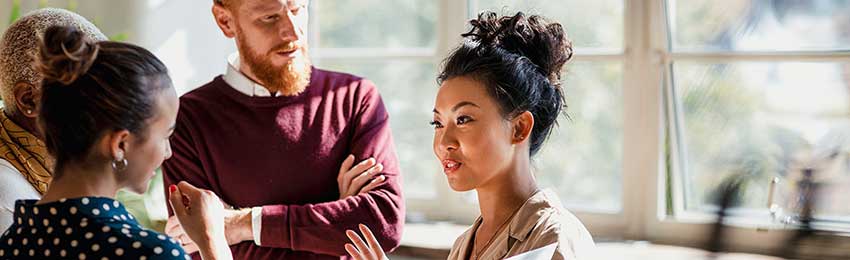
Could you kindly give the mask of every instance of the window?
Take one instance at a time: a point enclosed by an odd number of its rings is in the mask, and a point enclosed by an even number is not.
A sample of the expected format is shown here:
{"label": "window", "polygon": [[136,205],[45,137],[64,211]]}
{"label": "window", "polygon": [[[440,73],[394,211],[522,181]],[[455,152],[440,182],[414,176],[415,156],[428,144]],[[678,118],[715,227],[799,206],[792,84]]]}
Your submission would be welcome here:
{"label": "window", "polygon": [[779,205],[792,215],[799,210],[796,186],[809,168],[824,192],[816,212],[823,216],[847,218],[850,214],[847,196],[838,195],[840,190],[850,188],[850,86],[850,65],[846,58],[830,54],[850,49],[850,1],[703,1],[669,0],[667,4],[670,44],[671,96],[676,112],[672,115],[678,153],[674,155],[679,161],[683,197],[681,211],[710,211],[713,207],[714,188],[729,175],[745,175],[748,181],[740,208],[749,214],[766,213],[770,182],[774,177],[781,180],[776,191]]}
{"label": "window", "polygon": [[[725,177],[740,173],[747,177],[746,190],[729,226],[731,250],[768,252],[783,242],[789,226],[772,218],[767,206],[771,180],[779,179],[774,198],[783,216],[792,216],[799,207],[795,186],[810,168],[823,191],[816,217],[833,224],[826,228],[850,227],[850,197],[840,193],[850,187],[850,1],[838,0],[596,0],[465,0],[313,0],[310,4],[310,54],[318,67],[363,76],[375,82],[391,117],[390,121],[403,177],[409,222],[445,220],[469,223],[478,215],[472,194],[450,191],[432,151],[431,111],[438,87],[435,81],[441,62],[460,41],[460,34],[467,31],[467,21],[485,9],[508,15],[520,10],[529,14],[540,14],[563,25],[574,44],[575,56],[562,73],[570,119],[563,118],[533,165],[540,185],[556,189],[565,205],[582,220],[597,240],[621,238],[700,247],[713,220],[715,190]],[[49,1],[50,6],[73,8],[99,25],[109,36],[121,36],[154,51],[168,66],[180,94],[205,83],[224,70],[226,55],[235,51],[232,40],[222,37],[209,12],[195,12],[198,6],[210,6],[210,0],[176,1],[93,1]],[[164,198],[135,199],[141,210],[165,211]],[[38,1],[10,1],[1,4],[21,2],[23,13],[37,7]],[[0,11],[2,26],[10,15]]]}
{"label": "window", "polygon": [[390,116],[390,122],[400,166],[404,176],[404,192],[409,198],[436,199],[435,185],[442,184],[437,182],[441,171],[431,149],[433,130],[428,124],[437,90],[436,79],[438,57],[436,53],[437,43],[438,1],[403,0],[399,1],[359,0],[316,0],[311,2],[311,44],[315,64],[321,68],[355,74],[371,80],[377,85]]}
{"label": "window", "polygon": [[[622,160],[623,132],[622,107],[623,51],[623,35],[624,3],[620,0],[592,1],[570,0],[523,1],[485,0],[471,0],[470,5],[475,6],[476,11],[471,13],[472,19],[483,10],[493,11],[500,15],[512,15],[519,11],[529,14],[538,14],[562,24],[573,43],[575,58],[565,66],[562,77],[568,107],[567,112],[571,119],[560,117],[558,127],[554,129],[551,138],[538,155],[535,162],[535,173],[542,187],[553,188],[558,192],[563,202],[571,208],[593,211],[620,212],[622,205]],[[585,10],[580,13],[573,10]]]}
{"label": "window", "polygon": [[[775,200],[788,212],[795,210],[793,186],[803,167],[814,167],[801,160],[820,160],[816,166],[832,173],[824,175],[827,192],[836,192],[850,183],[848,151],[850,128],[850,65],[847,61],[850,44],[847,21],[850,5],[842,1],[735,1],[713,2],[678,0],[622,1],[616,0],[594,1],[562,0],[519,1],[491,0],[397,2],[354,6],[343,0],[329,8],[325,1],[313,1],[314,56],[319,66],[363,75],[377,82],[390,113],[412,218],[446,219],[469,222],[477,213],[469,194],[458,195],[447,188],[431,153],[431,130],[419,123],[426,121],[437,89],[434,79],[442,59],[460,42],[459,34],[468,30],[466,21],[485,9],[509,15],[521,10],[529,14],[540,14],[563,25],[574,44],[575,58],[563,71],[570,119],[563,119],[533,165],[541,186],[555,188],[568,208],[575,212],[597,236],[633,238],[692,245],[701,239],[692,233],[711,221],[708,217],[716,208],[712,199],[715,189],[727,174],[744,173],[750,176],[743,202],[735,211],[737,215],[763,228],[778,229],[767,211],[768,184],[775,177],[781,177]],[[821,218],[841,219],[850,216],[846,196],[825,196]],[[770,239],[746,244],[749,249],[777,240],[772,234]],[[754,238],[748,227],[741,239]]]}
{"label": "window", "polygon": [[[450,35],[439,31],[438,17],[447,15],[439,7],[447,4],[440,1],[401,1],[374,3],[358,1],[318,1],[312,1],[311,36],[315,63],[322,68],[353,73],[373,80],[377,85],[391,116],[391,124],[404,178],[405,193],[412,202],[408,207],[426,212],[433,208],[419,205],[446,200],[460,208],[476,208],[464,205],[475,199],[457,199],[447,188],[431,148],[432,131],[427,125],[438,87],[435,80],[442,58],[461,41],[459,35],[465,29],[467,17],[455,17],[455,25],[443,22],[443,26],[454,27],[457,33]],[[557,189],[568,206],[595,211],[618,212],[622,206],[622,123],[623,25],[623,2],[618,0],[589,3],[585,1],[545,1],[512,5],[507,1],[480,0],[467,3],[447,3],[451,6],[478,6],[465,14],[473,15],[486,8],[504,14],[518,10],[554,10],[541,14],[564,23],[576,48],[581,50],[563,72],[570,116],[582,118],[572,121],[564,117],[535,163],[535,170],[540,182]],[[604,14],[604,19],[591,18],[593,12],[587,12],[587,17],[567,15],[574,9],[593,9]],[[448,215],[465,215],[468,211],[460,210]]]}

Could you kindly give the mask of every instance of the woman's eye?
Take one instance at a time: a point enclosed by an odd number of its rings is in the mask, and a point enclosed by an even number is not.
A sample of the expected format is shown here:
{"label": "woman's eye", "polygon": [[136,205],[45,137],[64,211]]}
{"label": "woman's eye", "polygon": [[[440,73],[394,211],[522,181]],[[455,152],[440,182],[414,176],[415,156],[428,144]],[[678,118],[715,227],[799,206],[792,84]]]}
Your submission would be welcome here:
{"label": "woman's eye", "polygon": [[435,120],[433,122],[432,120],[429,124],[435,128],[435,129],[437,128],[441,128],[443,127],[441,123]]}
{"label": "woman's eye", "polygon": [[468,116],[461,116],[457,118],[456,123],[456,124],[461,125],[472,121],[472,118]]}

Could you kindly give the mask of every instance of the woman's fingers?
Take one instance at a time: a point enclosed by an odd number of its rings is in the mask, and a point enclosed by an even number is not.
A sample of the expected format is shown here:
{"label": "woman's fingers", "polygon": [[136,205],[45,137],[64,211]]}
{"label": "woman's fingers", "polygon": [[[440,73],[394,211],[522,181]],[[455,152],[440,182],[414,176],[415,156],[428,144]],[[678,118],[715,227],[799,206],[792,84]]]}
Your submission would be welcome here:
{"label": "woman's fingers", "polygon": [[377,259],[375,255],[370,249],[368,246],[360,237],[356,232],[351,230],[346,230],[346,234],[351,241],[353,242],[356,247],[356,248],[364,258],[365,259]]}
{"label": "woman's fingers", "polygon": [[379,259],[385,259],[384,253],[380,245],[371,231],[366,225],[360,224],[359,227],[360,230],[374,255]]}
{"label": "woman's fingers", "polygon": [[198,246],[194,243],[188,243],[190,244],[182,245],[181,245],[186,253],[189,254],[191,254],[199,251],[199,250]]}
{"label": "woman's fingers", "polygon": [[186,215],[186,207],[183,203],[182,199],[183,195],[176,185],[170,185],[169,188],[169,204],[171,205],[172,209],[175,214],[179,218]]}
{"label": "woman's fingers", "polygon": [[[183,232],[179,230],[181,227],[176,215],[175,215],[168,218],[165,229],[166,234],[173,237],[174,236],[180,233],[182,233]],[[170,200],[170,196],[169,194],[169,198]]]}
{"label": "woman's fingers", "polygon": [[185,245],[194,244],[194,242],[187,234],[183,233],[176,237],[172,236],[181,242],[181,245]]}
{"label": "woman's fingers", "polygon": [[198,197],[202,191],[202,190],[185,181],[180,181],[177,185],[178,189],[181,193],[185,194],[191,198]]}
{"label": "woman's fingers", "polygon": [[349,243],[346,243],[345,245],[345,249],[349,254],[351,256],[356,260],[366,260],[364,256],[355,248],[355,246]]}

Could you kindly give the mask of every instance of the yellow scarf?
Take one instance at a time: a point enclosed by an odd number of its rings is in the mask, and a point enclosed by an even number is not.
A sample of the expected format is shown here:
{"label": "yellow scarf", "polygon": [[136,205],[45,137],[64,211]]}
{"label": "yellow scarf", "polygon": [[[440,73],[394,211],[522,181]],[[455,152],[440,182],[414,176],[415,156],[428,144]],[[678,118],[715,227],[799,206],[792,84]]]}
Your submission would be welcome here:
{"label": "yellow scarf", "polygon": [[0,109],[0,158],[4,159],[14,166],[40,194],[44,194],[52,178],[53,160],[48,154],[46,147],[43,141],[39,139],[12,121],[5,113],[4,109]]}

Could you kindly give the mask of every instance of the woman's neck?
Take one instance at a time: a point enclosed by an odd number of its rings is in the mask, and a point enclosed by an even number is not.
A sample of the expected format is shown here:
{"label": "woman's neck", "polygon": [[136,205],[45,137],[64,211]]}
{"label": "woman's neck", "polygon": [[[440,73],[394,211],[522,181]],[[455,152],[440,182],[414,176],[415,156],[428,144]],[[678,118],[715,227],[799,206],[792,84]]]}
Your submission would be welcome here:
{"label": "woman's neck", "polygon": [[520,157],[509,167],[508,171],[501,174],[496,178],[490,181],[483,186],[476,189],[483,223],[488,226],[493,225],[501,225],[519,209],[538,189],[535,179],[531,172],[529,158],[528,156]]}
{"label": "woman's neck", "polygon": [[114,198],[120,188],[120,186],[112,173],[111,167],[86,167],[71,165],[60,168],[57,168],[57,172],[56,176],[61,176],[53,179],[48,190],[37,204],[57,201],[63,198],[92,197],[103,197]]}

